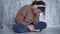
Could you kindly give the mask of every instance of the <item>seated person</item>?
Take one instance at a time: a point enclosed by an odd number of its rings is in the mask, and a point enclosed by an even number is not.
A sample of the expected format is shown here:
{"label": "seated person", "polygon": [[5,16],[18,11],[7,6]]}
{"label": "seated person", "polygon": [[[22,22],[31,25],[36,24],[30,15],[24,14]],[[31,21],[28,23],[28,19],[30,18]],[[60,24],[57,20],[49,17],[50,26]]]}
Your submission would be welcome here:
{"label": "seated person", "polygon": [[45,15],[45,3],[42,1],[33,1],[31,5],[26,5],[21,8],[16,17],[15,22],[16,24],[13,25],[13,28],[14,32],[18,33],[31,32],[35,32],[36,29],[40,29],[41,30],[46,28],[47,24],[44,22],[39,22],[39,19],[40,13],[44,13]]}

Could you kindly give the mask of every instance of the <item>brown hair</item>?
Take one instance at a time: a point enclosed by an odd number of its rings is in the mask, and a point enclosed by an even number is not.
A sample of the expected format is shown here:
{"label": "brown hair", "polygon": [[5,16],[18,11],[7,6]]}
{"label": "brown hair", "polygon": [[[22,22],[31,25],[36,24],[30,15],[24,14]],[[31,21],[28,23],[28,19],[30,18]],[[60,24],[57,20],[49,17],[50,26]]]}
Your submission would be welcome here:
{"label": "brown hair", "polygon": [[[46,5],[44,1],[33,1],[31,5],[33,6],[34,5]],[[36,7],[41,10],[44,14],[45,16],[45,7]]]}
{"label": "brown hair", "polygon": [[46,5],[44,1],[33,1],[31,5],[36,5],[34,4],[39,5]]}

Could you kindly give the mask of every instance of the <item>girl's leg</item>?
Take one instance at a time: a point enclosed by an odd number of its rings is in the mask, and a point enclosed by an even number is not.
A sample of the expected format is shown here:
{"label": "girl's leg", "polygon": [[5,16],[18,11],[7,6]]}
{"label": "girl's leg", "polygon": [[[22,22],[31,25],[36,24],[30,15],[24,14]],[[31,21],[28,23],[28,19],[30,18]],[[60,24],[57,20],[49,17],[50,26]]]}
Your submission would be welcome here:
{"label": "girl's leg", "polygon": [[17,24],[13,25],[13,28],[14,32],[19,33],[31,32],[30,31],[27,27],[26,27],[21,24]]}

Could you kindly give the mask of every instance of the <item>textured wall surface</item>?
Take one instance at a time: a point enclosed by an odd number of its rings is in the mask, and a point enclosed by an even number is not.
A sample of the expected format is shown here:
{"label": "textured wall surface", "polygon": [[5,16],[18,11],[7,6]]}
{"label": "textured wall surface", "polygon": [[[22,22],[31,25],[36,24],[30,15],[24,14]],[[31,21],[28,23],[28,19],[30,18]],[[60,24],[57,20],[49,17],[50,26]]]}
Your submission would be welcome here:
{"label": "textured wall surface", "polygon": [[[34,0],[0,0],[0,24],[1,22],[3,26],[8,26],[6,27],[12,26],[14,22],[14,18],[15,18],[17,14],[19,9],[24,5],[31,4],[31,2]],[[60,6],[59,8],[60,4],[60,0],[42,0],[46,2],[46,14],[45,19],[47,20],[45,20],[47,23],[48,27],[53,27],[57,25],[60,25],[60,14],[59,16],[60,10]]]}
{"label": "textured wall surface", "polygon": [[58,0],[44,0],[46,3],[46,21],[48,25],[49,26],[53,27],[54,26],[60,25],[60,14],[59,16],[60,10],[60,6],[59,8],[60,4],[60,1]]}
{"label": "textured wall surface", "polygon": [[0,28],[2,28],[2,24],[3,14],[3,7],[1,1],[1,0],[0,1]]}

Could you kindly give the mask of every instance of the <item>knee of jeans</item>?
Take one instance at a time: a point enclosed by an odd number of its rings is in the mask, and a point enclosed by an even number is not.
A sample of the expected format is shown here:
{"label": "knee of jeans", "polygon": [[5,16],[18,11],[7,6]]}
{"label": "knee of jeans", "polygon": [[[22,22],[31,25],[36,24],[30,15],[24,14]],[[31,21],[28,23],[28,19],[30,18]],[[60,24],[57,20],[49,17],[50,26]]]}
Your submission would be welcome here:
{"label": "knee of jeans", "polygon": [[14,24],[12,28],[14,32],[18,32],[17,31],[20,26],[19,24]]}
{"label": "knee of jeans", "polygon": [[13,26],[13,31],[16,33],[23,33],[21,32],[25,33],[23,32],[29,32],[31,30],[27,30],[29,29],[24,26],[20,24],[16,24],[14,25]]}
{"label": "knee of jeans", "polygon": [[44,30],[47,26],[47,23],[43,22],[43,28]]}
{"label": "knee of jeans", "polygon": [[45,29],[47,27],[47,23],[45,22],[40,22],[40,23],[42,27],[40,28]]}

